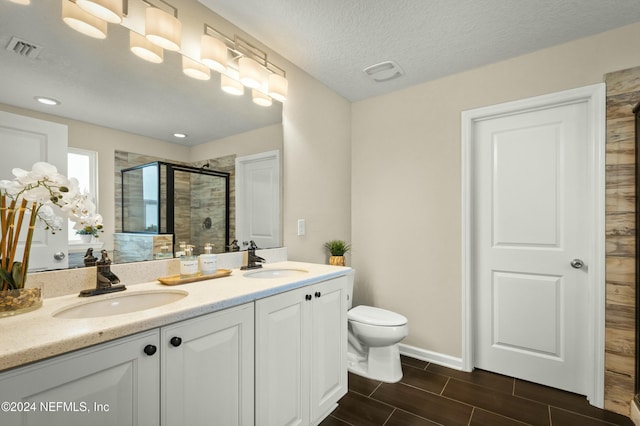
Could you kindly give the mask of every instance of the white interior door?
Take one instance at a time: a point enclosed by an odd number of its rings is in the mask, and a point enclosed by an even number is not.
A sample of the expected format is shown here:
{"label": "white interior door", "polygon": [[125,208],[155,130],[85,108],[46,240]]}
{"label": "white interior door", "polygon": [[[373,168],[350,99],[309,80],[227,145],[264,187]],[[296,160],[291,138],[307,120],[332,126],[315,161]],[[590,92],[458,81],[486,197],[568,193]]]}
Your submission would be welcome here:
{"label": "white interior door", "polygon": [[473,122],[471,126],[471,200],[470,277],[473,300],[474,365],[479,368],[590,396],[594,396],[594,356],[597,331],[592,320],[596,286],[604,285],[589,274],[599,274],[600,262],[595,248],[601,229],[594,227],[597,190],[593,185],[595,144],[592,107],[585,99],[525,109],[519,106]]}
{"label": "white interior door", "polygon": [[[0,111],[0,149],[2,153],[0,157],[0,179],[13,179],[12,169],[18,167],[29,171],[35,162],[44,161],[56,166],[59,172],[66,175],[67,171],[67,126],[46,121]],[[34,271],[48,269],[68,268],[67,246],[68,240],[66,222],[63,229],[54,234],[37,225],[33,238],[29,263],[29,270]],[[27,232],[23,231],[22,236],[26,236]],[[21,238],[22,244],[25,238]]]}
{"label": "white interior door", "polygon": [[280,157],[278,150],[236,158],[236,237],[242,249],[246,249],[249,241],[253,240],[259,248],[269,248],[281,246],[280,191]]}

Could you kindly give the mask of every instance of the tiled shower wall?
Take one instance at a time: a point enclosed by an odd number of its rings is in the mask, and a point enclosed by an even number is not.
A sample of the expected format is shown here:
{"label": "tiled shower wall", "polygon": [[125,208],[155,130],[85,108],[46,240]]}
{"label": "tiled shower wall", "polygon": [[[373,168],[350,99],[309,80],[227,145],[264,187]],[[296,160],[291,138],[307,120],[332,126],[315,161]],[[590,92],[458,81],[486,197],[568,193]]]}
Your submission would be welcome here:
{"label": "tiled shower wall", "polygon": [[635,239],[635,125],[633,109],[640,100],[640,67],[608,74],[604,77],[607,88],[607,100],[606,113],[607,117],[606,152],[606,316],[605,339],[605,408],[629,416],[630,403],[634,397],[635,385],[635,332],[636,328]]}
{"label": "tiled shower wall", "polygon": [[[196,164],[188,164],[146,155],[120,151],[115,151],[115,173],[114,177],[115,193],[115,223],[116,233],[122,232],[122,209],[121,170],[127,168],[155,161],[171,162],[200,168],[205,163],[209,164],[209,169],[229,173],[229,184],[230,188],[229,195],[229,227],[232,239],[234,239],[235,227],[235,155],[230,155],[218,158],[201,161]],[[176,203],[176,217],[182,218],[176,224],[176,241],[190,240],[183,235],[195,235],[195,241],[188,241],[200,248],[207,242],[215,243],[214,252],[225,252],[225,246],[230,243],[221,239],[212,237],[209,232],[202,228],[203,216],[192,217],[192,212],[195,207],[201,207],[206,216],[210,216],[215,226],[225,223],[222,213],[215,214],[211,206],[201,204],[197,206],[189,204],[193,201],[185,199]],[[203,188],[203,197],[210,200],[212,195],[224,193],[224,188]],[[189,193],[190,182],[176,182],[177,187],[181,185],[185,187],[184,193]],[[197,199],[197,203],[202,200]]]}

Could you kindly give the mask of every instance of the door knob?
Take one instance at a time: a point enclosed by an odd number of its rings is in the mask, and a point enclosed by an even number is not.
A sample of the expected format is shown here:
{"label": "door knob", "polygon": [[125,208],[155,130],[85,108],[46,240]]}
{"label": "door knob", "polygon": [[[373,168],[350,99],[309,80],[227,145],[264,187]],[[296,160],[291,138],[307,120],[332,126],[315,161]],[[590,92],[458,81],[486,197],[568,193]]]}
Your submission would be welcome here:
{"label": "door knob", "polygon": [[61,252],[57,252],[53,255],[54,259],[59,261],[64,259],[66,257],[65,253],[60,251]]}
{"label": "door knob", "polygon": [[580,259],[576,258],[577,259],[573,259],[570,263],[572,267],[576,269],[580,269],[584,266],[584,262]]}

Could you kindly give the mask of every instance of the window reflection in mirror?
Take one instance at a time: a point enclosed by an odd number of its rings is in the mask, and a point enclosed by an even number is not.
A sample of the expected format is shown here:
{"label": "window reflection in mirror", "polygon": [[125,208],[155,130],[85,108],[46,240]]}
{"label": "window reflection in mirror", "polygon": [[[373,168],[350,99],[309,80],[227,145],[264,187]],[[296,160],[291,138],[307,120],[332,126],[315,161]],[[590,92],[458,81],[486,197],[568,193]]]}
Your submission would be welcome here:
{"label": "window reflection in mirror", "polygon": [[[97,165],[97,153],[93,151],[74,148],[68,148],[67,163],[68,176],[78,179],[80,191],[86,190],[90,195],[91,200],[96,204],[97,211],[100,212],[97,194],[97,178],[98,174]],[[68,233],[68,238],[70,242],[77,242],[81,239],[73,227],[74,223],[69,220]]]}

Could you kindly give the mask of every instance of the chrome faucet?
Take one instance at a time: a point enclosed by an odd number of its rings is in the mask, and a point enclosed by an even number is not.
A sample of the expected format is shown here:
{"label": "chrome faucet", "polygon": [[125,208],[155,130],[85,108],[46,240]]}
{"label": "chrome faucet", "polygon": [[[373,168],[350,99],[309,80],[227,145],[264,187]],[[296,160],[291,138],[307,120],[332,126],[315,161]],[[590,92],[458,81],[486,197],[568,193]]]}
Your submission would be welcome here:
{"label": "chrome faucet", "polygon": [[92,289],[82,290],[78,296],[82,297],[92,296],[96,295],[121,291],[126,290],[125,285],[116,285],[120,283],[119,279],[110,269],[111,261],[106,250],[101,250],[101,259],[96,262],[96,268],[97,272],[96,279],[96,288]]}
{"label": "chrome faucet", "polygon": [[251,239],[249,247],[247,250],[247,264],[241,267],[241,270],[254,269],[263,268],[261,263],[265,263],[265,259],[261,257],[256,255],[255,252],[258,248],[255,242]]}

